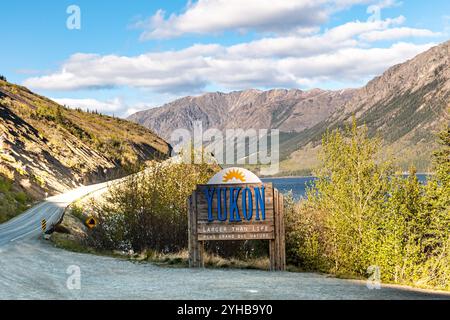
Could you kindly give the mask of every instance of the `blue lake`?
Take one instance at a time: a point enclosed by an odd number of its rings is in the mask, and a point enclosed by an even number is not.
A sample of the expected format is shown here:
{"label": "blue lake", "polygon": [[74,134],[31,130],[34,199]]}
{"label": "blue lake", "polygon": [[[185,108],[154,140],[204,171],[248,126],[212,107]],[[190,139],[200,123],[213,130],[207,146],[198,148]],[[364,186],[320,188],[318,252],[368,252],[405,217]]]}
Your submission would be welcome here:
{"label": "blue lake", "polygon": [[[262,178],[261,180],[264,182],[272,182],[275,188],[284,194],[290,191],[292,191],[294,198],[297,200],[305,196],[307,186],[310,186],[317,179],[314,177],[282,177],[278,178]],[[421,183],[425,183],[429,175],[423,174],[418,174],[417,177]]]}

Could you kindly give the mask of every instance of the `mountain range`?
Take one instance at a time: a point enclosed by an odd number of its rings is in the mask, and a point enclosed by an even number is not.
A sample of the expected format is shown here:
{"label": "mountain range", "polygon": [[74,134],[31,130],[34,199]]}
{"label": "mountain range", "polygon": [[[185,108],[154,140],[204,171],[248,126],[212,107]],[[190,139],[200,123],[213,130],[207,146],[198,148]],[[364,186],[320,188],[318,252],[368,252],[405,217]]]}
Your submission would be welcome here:
{"label": "mountain range", "polygon": [[352,98],[356,91],[355,89],[343,90],[337,92],[317,89],[306,91],[295,89],[275,89],[267,91],[253,89],[228,93],[217,92],[209,93],[196,97],[188,96],[167,104],[161,107],[139,112],[127,118],[152,129],[166,139],[169,139],[173,129],[184,128],[192,130],[193,121],[202,121],[204,127],[209,128],[213,127],[218,129],[235,128],[249,129],[277,128],[284,132],[301,132],[328,118],[341,106]]}
{"label": "mountain range", "polygon": [[316,89],[305,91],[297,89],[276,89],[264,91],[254,89],[225,93],[217,92],[185,97],[159,107],[139,112],[128,118],[153,130],[164,138],[169,139],[172,131],[179,128],[192,129],[193,121],[202,121],[204,129],[211,128],[225,129],[230,128],[250,129],[273,128],[280,130],[281,174],[302,174],[309,173],[318,165],[317,154],[320,149],[321,138],[326,131],[344,127],[354,116],[359,125],[367,125],[370,136],[378,135],[383,139],[385,152],[395,156],[399,165],[405,169],[412,164],[422,171],[427,171],[430,165],[430,157],[436,145],[436,134],[449,121],[450,93],[450,40],[440,45],[436,46],[406,62],[393,66],[361,88],[340,90],[336,91]]}

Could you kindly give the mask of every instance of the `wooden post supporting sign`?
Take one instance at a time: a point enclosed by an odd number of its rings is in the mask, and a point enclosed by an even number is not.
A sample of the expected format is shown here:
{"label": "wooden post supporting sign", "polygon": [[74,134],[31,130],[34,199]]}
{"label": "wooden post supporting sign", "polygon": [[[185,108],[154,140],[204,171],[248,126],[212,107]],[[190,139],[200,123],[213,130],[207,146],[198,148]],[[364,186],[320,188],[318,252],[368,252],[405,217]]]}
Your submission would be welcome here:
{"label": "wooden post supporting sign", "polygon": [[283,211],[283,196],[269,183],[262,183],[258,177],[249,171],[241,168],[230,168],[223,170],[217,174],[205,185],[198,185],[196,189],[188,199],[189,215],[189,224],[188,228],[189,238],[189,266],[197,268],[204,266],[203,258],[204,242],[214,240],[269,240],[270,269],[274,271],[284,271],[286,266],[285,257],[285,235]]}

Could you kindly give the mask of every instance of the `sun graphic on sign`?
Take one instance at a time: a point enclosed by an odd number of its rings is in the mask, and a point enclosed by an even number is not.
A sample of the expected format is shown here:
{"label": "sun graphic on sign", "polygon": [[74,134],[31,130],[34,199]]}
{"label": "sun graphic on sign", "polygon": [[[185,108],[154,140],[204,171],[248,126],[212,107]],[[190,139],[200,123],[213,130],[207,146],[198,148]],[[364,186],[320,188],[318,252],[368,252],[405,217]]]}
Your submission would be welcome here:
{"label": "sun graphic on sign", "polygon": [[243,172],[242,172],[238,169],[232,169],[228,171],[227,171],[225,175],[223,177],[223,182],[228,182],[232,180],[232,179],[239,180],[242,182],[245,182],[245,176]]}

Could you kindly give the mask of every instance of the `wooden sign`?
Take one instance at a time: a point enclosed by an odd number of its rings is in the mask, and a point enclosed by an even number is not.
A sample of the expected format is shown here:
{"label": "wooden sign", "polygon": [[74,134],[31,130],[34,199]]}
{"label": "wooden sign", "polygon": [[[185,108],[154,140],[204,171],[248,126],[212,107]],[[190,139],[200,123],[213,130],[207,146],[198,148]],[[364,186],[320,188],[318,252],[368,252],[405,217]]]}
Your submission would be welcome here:
{"label": "wooden sign", "polygon": [[269,240],[269,253],[271,264],[271,270],[285,270],[285,255],[283,209],[283,196],[269,183],[264,183],[250,171],[239,168],[229,168],[218,173],[205,185],[198,185],[189,199],[189,241],[190,267],[203,267],[203,253],[204,241],[219,240]]}

